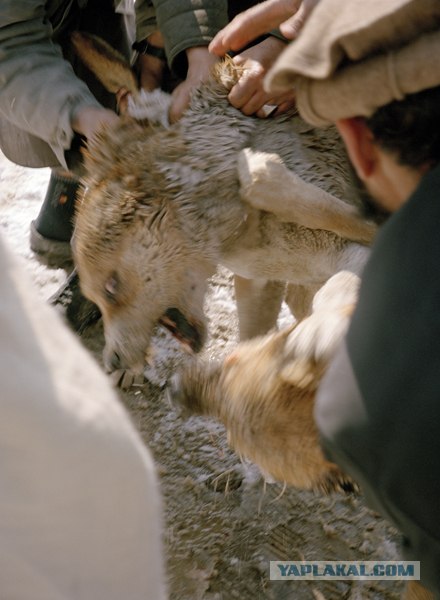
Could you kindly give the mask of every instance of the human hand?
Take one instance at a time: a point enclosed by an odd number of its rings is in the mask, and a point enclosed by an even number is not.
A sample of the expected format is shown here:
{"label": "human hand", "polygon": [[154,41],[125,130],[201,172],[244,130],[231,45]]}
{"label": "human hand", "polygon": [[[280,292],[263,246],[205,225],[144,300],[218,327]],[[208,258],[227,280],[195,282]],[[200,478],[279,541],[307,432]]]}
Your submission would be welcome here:
{"label": "human hand", "polygon": [[93,139],[102,128],[106,126],[110,126],[118,122],[119,118],[117,114],[111,110],[102,107],[90,106],[85,106],[76,111],[73,116],[71,122],[72,129],[76,132],[86,137],[89,141]]}
{"label": "human hand", "polygon": [[172,124],[180,119],[189,104],[193,89],[208,78],[211,71],[214,65],[219,59],[208,52],[208,48],[200,46],[187,49],[186,51],[188,62],[188,69],[186,79],[176,87],[172,94],[172,101],[169,114],[169,119]]}
{"label": "human hand", "polygon": [[281,33],[289,40],[296,38],[301,28],[319,0],[267,0],[243,12],[238,15],[214,37],[209,46],[209,51],[218,56],[222,56],[229,51],[238,51],[259,36],[272,30],[279,26]]}
{"label": "human hand", "polygon": [[239,80],[230,91],[228,98],[231,104],[240,110],[246,115],[254,114],[262,119],[268,116],[267,107],[276,107],[270,114],[280,114],[296,106],[294,92],[290,91],[279,94],[269,93],[264,90],[263,85],[264,78],[266,74],[285,47],[285,43],[277,38],[270,36],[263,41],[235,56],[233,62],[238,66],[243,67],[243,72]]}

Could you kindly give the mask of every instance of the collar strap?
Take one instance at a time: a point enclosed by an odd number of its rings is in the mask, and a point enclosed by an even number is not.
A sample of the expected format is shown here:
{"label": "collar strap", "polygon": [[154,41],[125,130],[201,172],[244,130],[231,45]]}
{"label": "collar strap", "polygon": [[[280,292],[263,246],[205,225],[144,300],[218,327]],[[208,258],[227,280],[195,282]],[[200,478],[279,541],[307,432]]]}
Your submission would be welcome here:
{"label": "collar strap", "polygon": [[141,54],[153,56],[161,60],[166,61],[166,56],[165,52],[163,48],[156,47],[146,40],[143,40],[138,42],[134,42],[131,48]]}

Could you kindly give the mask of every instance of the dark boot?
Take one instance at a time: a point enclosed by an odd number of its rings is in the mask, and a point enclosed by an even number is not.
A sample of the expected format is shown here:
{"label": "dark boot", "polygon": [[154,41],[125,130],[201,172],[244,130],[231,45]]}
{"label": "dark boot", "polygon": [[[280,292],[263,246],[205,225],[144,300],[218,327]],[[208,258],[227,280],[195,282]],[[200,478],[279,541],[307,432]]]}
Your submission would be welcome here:
{"label": "dark boot", "polygon": [[76,332],[81,333],[90,325],[97,321],[101,316],[98,308],[81,294],[78,276],[73,267],[73,261],[70,242],[74,228],[73,221],[76,197],[81,185],[77,178],[67,171],[60,169],[53,169],[43,205],[38,216],[31,224],[30,246],[37,256],[40,262],[46,266],[56,268],[62,268],[71,273],[64,284],[60,288],[48,301],[61,310],[69,324]]}
{"label": "dark boot", "polygon": [[73,221],[76,197],[80,186],[78,179],[67,171],[60,169],[53,169],[51,175],[46,195],[38,216],[31,224],[30,246],[37,256],[40,262],[46,266],[54,268],[64,268],[68,270],[72,268],[72,257],[70,243],[73,230]]}
{"label": "dark boot", "polygon": [[79,280],[76,270],[73,270],[63,285],[49,300],[50,303],[60,309],[63,313],[68,323],[73,330],[81,334],[85,329],[100,319],[101,315],[98,307],[90,301],[85,298],[80,291]]}

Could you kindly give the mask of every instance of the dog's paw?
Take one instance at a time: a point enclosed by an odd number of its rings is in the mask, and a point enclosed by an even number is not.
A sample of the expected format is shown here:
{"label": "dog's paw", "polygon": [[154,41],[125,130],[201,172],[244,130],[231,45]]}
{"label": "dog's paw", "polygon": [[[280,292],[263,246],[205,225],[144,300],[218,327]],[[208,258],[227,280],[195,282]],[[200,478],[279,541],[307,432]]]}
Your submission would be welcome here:
{"label": "dog's paw", "polygon": [[342,308],[338,310],[323,310],[313,314],[298,324],[289,335],[284,348],[283,364],[280,371],[280,375],[283,380],[304,389],[306,388],[315,389],[319,383],[328,364],[345,335],[349,322],[349,313]]}
{"label": "dog's paw", "polygon": [[277,189],[286,178],[287,168],[279,156],[275,154],[254,151],[247,147],[239,153],[238,160],[238,175],[240,183],[240,192],[242,199],[256,209],[270,212],[274,210],[274,203],[276,200]]}
{"label": "dog's paw", "polygon": [[337,465],[332,465],[318,480],[313,482],[312,489],[323,494],[329,494],[334,492],[338,492],[344,494],[351,494],[358,495],[360,491],[359,485],[350,477],[340,470]]}
{"label": "dog's paw", "polygon": [[114,386],[122,389],[123,390],[127,390],[133,387],[139,387],[145,384],[145,378],[143,373],[138,373],[140,372],[128,369],[119,369],[110,373],[110,378]]}
{"label": "dog's paw", "polygon": [[360,277],[348,271],[341,271],[333,276],[316,293],[313,300],[313,313],[297,325],[288,335],[284,349],[283,365],[281,371],[281,376],[285,381],[303,388],[312,387],[317,384],[326,367],[335,354],[346,333],[357,299],[360,282]]}

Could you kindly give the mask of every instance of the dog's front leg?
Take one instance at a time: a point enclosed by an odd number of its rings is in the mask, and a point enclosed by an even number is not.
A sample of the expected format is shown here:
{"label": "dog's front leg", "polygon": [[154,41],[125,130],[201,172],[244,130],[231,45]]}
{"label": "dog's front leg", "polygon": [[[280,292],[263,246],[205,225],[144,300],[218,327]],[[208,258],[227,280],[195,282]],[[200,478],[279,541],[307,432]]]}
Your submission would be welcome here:
{"label": "dog's front leg", "polygon": [[320,287],[319,285],[314,285],[306,286],[298,284],[289,283],[287,286],[285,301],[294,317],[298,321],[304,319],[311,313],[313,297]]}
{"label": "dog's front leg", "polygon": [[234,282],[236,301],[238,314],[240,339],[241,341],[265,334],[276,326],[278,314],[279,314],[285,290],[285,283],[277,281],[270,281],[263,279],[247,279],[235,274]]}
{"label": "dog's front leg", "polygon": [[377,232],[377,225],[365,219],[356,208],[313,184],[308,183],[287,167],[278,155],[254,151],[248,148],[240,152],[238,160],[238,174],[240,181],[240,190],[242,199],[256,209],[269,212],[277,216],[281,221],[294,223],[312,229],[324,229],[335,233],[343,238],[365,244],[370,244]]}

